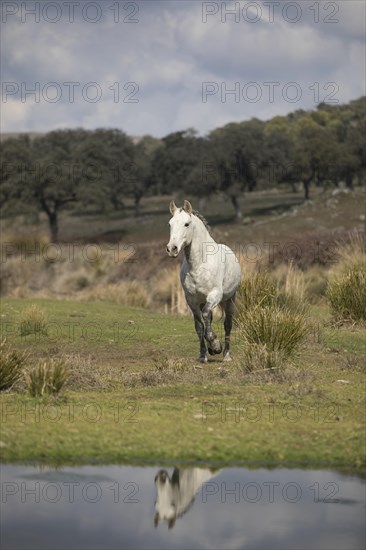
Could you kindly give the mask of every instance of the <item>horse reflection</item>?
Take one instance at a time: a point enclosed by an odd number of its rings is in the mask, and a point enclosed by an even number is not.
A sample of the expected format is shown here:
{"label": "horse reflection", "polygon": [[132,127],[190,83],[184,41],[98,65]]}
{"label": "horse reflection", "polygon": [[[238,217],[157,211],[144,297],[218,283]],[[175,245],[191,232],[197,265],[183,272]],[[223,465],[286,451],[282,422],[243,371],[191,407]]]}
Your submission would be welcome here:
{"label": "horse reflection", "polygon": [[155,484],[157,492],[157,496],[155,506],[155,513],[154,524],[156,528],[160,520],[166,520],[170,529],[174,526],[176,519],[182,516],[190,507],[194,500],[195,496],[203,484],[220,472],[213,472],[209,469],[193,468],[174,468],[171,478],[166,470],[160,470],[155,477]]}

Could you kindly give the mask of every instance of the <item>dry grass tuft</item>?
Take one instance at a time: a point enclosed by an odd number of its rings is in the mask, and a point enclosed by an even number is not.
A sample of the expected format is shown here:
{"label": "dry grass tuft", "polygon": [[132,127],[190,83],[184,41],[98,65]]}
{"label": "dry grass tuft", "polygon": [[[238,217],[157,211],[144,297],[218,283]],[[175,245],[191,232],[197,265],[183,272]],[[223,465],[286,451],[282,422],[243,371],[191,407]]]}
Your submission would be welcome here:
{"label": "dry grass tuft", "polygon": [[12,350],[9,344],[6,343],[6,338],[0,342],[0,391],[6,390],[12,388],[20,379],[22,375],[22,371],[24,364],[27,359],[27,353]]}
{"label": "dry grass tuft", "polygon": [[123,377],[123,384],[130,387],[134,387],[138,385],[147,386],[151,386],[173,384],[185,382],[186,383],[191,383],[197,380],[193,367],[189,367],[184,361],[170,357],[161,352],[155,352],[152,358],[153,362],[153,366],[138,373],[125,373]]}
{"label": "dry grass tuft", "polygon": [[327,283],[327,273],[326,269],[321,267],[316,264],[305,271],[304,274],[306,286],[306,299],[308,299],[310,303],[316,303],[324,299],[326,293]]}
{"label": "dry grass tuft", "polygon": [[20,317],[20,336],[26,336],[30,334],[46,334],[47,317],[46,312],[36,304],[32,304],[32,305],[23,310]]}
{"label": "dry grass tuft", "polygon": [[[243,279],[239,292],[238,306],[235,320],[242,345],[241,355],[242,367],[247,371],[262,369],[276,369],[282,367],[296,355],[300,345],[309,331],[309,327],[305,316],[304,303],[305,286],[302,278],[289,266],[284,281],[282,292],[267,273],[257,273]],[[296,292],[299,288],[301,298],[298,298]]]}
{"label": "dry grass tuft", "polygon": [[300,344],[304,341],[309,329],[304,313],[296,313],[288,309],[282,309],[274,304],[270,306],[258,307],[240,312],[237,316],[236,321],[242,342],[243,366],[247,371],[259,368],[272,369],[279,368],[286,361],[293,358],[296,354]]}
{"label": "dry grass tuft", "polygon": [[314,373],[308,369],[302,369],[286,364],[279,366],[281,367],[264,369],[262,364],[258,368],[251,370],[247,370],[241,366],[235,372],[230,374],[230,382],[234,382],[243,384],[258,385],[280,384],[288,387],[287,393],[291,395],[296,395],[299,397],[302,391],[302,395],[307,395],[314,392],[314,382],[316,378]]}
{"label": "dry grass tuft", "polygon": [[356,233],[348,244],[340,246],[338,250],[338,254],[339,262],[329,271],[329,279],[326,294],[330,304],[334,319],[339,322],[349,321],[354,322],[366,321],[366,260],[364,236]]}
{"label": "dry grass tuft", "polygon": [[63,354],[62,358],[69,372],[69,376],[66,385],[67,388],[88,390],[89,389],[109,389],[115,385],[115,383],[120,381],[121,375],[120,367],[111,365],[105,362],[99,365],[97,358],[92,355],[82,355],[75,352],[70,354]]}
{"label": "dry grass tuft", "polygon": [[10,230],[6,231],[2,231],[0,237],[0,245],[7,248],[9,252],[25,257],[31,253],[42,255],[43,249],[45,247],[50,243],[50,239],[46,232],[35,230],[21,231]]}
{"label": "dry grass tuft", "polygon": [[152,292],[154,296],[154,298],[164,305],[164,311],[167,313],[173,313],[181,315],[186,315],[190,313],[190,310],[186,302],[183,289],[180,280],[180,266],[177,265],[172,268],[167,268],[162,271],[159,276],[154,278],[151,283]]}
{"label": "dry grass tuft", "polygon": [[294,265],[292,261],[287,264],[279,264],[271,273],[271,279],[276,282],[277,286],[276,292],[276,296],[274,303],[285,306],[294,311],[305,310],[307,306],[307,281],[305,273],[296,267]]}
{"label": "dry grass tuft", "polygon": [[69,372],[62,360],[47,359],[38,363],[33,369],[25,373],[26,386],[29,392],[32,397],[38,397],[46,395],[59,393],[67,380],[69,375]]}
{"label": "dry grass tuft", "polygon": [[94,365],[90,355],[86,356],[85,357],[76,353],[64,355],[62,358],[69,372],[69,376],[67,382],[67,387],[78,388],[82,388],[87,389],[96,387],[101,385],[101,381],[97,371],[96,365]]}
{"label": "dry grass tuft", "polygon": [[329,300],[334,319],[341,322],[346,321],[357,322],[366,321],[366,270],[361,267],[352,267],[349,271],[328,282],[327,292],[327,296]]}
{"label": "dry grass tuft", "polygon": [[278,291],[276,283],[271,279],[268,273],[264,272],[259,272],[251,275],[247,275],[243,278],[237,294],[238,308],[241,311],[249,310],[255,307],[262,307],[274,305],[278,298]]}
{"label": "dry grass tuft", "polygon": [[359,270],[366,270],[366,247],[365,234],[360,232],[356,233],[350,234],[349,241],[345,244],[341,242],[337,242],[337,253],[338,261],[329,272],[330,278],[335,278],[348,272],[354,269]]}
{"label": "dry grass tuft", "polygon": [[364,374],[366,374],[366,363],[363,357],[356,356],[352,355],[346,355],[344,358],[344,362],[341,368],[343,370],[345,370],[349,372],[360,372]]}
{"label": "dry grass tuft", "polygon": [[151,302],[151,297],[144,284],[138,281],[123,281],[118,284],[111,284],[104,286],[101,285],[87,291],[81,295],[81,299],[90,301],[91,300],[108,301],[127,306],[147,308]]}
{"label": "dry grass tuft", "polygon": [[17,287],[23,287],[23,292],[29,292],[30,288],[33,284],[34,280],[37,279],[44,268],[44,262],[40,261],[38,262],[34,261],[34,258],[30,258],[25,260],[19,255],[17,256],[10,257],[2,263],[0,273],[0,291],[2,295],[11,294]]}

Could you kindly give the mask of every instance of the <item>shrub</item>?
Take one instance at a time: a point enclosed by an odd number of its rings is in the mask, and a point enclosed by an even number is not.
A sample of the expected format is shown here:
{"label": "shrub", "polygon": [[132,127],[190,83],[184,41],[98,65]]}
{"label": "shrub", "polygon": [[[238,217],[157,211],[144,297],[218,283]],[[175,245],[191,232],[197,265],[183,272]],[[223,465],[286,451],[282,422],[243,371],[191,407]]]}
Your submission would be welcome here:
{"label": "shrub", "polygon": [[27,357],[25,353],[15,351],[10,349],[10,346],[7,344],[5,339],[0,342],[0,391],[2,391],[10,388],[21,378],[23,365]]}
{"label": "shrub", "polygon": [[238,307],[243,310],[247,310],[259,306],[268,306],[276,303],[278,296],[278,290],[275,282],[271,279],[267,273],[258,272],[248,276],[243,279],[238,291]]}
{"label": "shrub", "polygon": [[305,294],[306,286],[303,273],[295,268],[291,264],[288,266],[284,266],[276,271],[274,275],[277,279],[277,283],[267,272],[258,272],[247,276],[243,279],[238,292],[238,304],[240,309],[248,310],[254,307],[264,307],[274,305],[297,312],[305,310],[306,304]]}
{"label": "shrub", "polygon": [[6,259],[1,266],[0,275],[0,290],[1,294],[8,294],[14,289],[21,286],[28,290],[30,286],[34,284],[36,280],[39,280],[42,275],[42,271],[44,267],[44,261],[35,262],[32,257],[26,257],[25,261],[20,255],[14,255]]}
{"label": "shrub", "polygon": [[88,278],[84,275],[81,275],[77,278],[76,283],[77,287],[80,291],[88,286],[89,286],[89,282]]}
{"label": "shrub", "polygon": [[36,397],[42,396],[48,394],[55,394],[59,392],[68,378],[69,374],[68,370],[65,366],[63,361],[50,359],[52,360],[48,360],[42,361],[35,367],[31,371],[26,373],[25,376],[27,388],[31,396]]}
{"label": "shrub", "polygon": [[327,296],[330,302],[331,309],[334,317],[337,321],[366,321],[366,271],[362,266],[351,268],[349,271],[329,281],[327,289]]}
{"label": "shrub", "polygon": [[305,270],[312,266],[317,265],[325,267],[329,267],[343,259],[339,254],[341,249],[347,250],[349,254],[353,250],[363,248],[365,251],[365,233],[361,232],[352,232],[344,230],[338,231],[325,230],[321,231],[316,231],[306,232],[298,236],[291,237],[291,243],[292,247],[288,248],[284,246],[276,247],[273,256],[269,257],[268,261],[272,265],[276,266],[280,264],[292,262],[298,269]]}
{"label": "shrub", "polygon": [[334,318],[338,321],[362,321],[366,319],[366,269],[365,236],[361,232],[353,235],[347,244],[340,245],[337,252],[339,262],[330,270],[329,275],[326,295],[329,301]]}
{"label": "shrub", "polygon": [[366,270],[366,248],[365,233],[357,233],[353,234],[350,234],[349,241],[346,243],[337,242],[337,252],[338,262],[333,267],[330,273],[330,277],[334,277],[338,275],[346,274],[353,269],[361,269]]}
{"label": "shrub", "polygon": [[36,305],[37,304],[33,304],[22,311],[20,322],[20,335],[25,336],[31,334],[46,334],[46,324],[47,318],[46,314],[43,309]]}
{"label": "shrub", "polygon": [[235,319],[242,346],[242,364],[246,370],[267,369],[280,368],[288,360],[293,358],[309,330],[303,306],[304,287],[301,282],[302,293],[298,299],[295,291],[298,287],[298,281],[286,284],[281,292],[274,281],[265,273],[256,273],[243,280],[239,292],[239,299]]}
{"label": "shrub", "polygon": [[296,313],[287,309],[283,309],[276,305],[260,307],[253,308],[238,315],[236,321],[240,334],[243,339],[245,345],[266,346],[268,351],[279,353],[285,358],[289,358],[293,356],[299,345],[305,337],[308,331],[308,326],[305,317],[302,313]]}

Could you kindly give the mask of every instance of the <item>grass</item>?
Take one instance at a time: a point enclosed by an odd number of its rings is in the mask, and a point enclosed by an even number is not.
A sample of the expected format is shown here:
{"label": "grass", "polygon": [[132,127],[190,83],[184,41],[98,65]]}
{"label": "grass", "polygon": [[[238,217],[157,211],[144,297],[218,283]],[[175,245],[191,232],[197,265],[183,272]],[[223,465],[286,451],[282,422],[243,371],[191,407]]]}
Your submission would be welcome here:
{"label": "grass", "polygon": [[333,315],[336,321],[352,321],[357,322],[362,321],[366,321],[366,269],[357,268],[353,268],[345,274],[329,282],[327,289],[327,298],[329,299]]}
{"label": "grass", "polygon": [[[88,302],[37,300],[37,305],[46,311],[52,331],[22,336],[17,328],[21,314],[34,300],[3,299],[2,328],[15,350],[29,351],[31,360],[36,363],[47,358],[64,361],[71,374],[61,395],[36,397],[20,391],[2,393],[2,421],[1,448],[2,460],[8,462],[27,462],[32,461],[73,464],[143,461],[265,462],[304,464],[353,469],[365,469],[363,441],[364,402],[362,365],[364,334],[361,329],[345,327],[335,329],[331,325],[320,329],[320,338],[308,336],[305,351],[294,367],[271,373],[262,369],[244,373],[237,356],[241,342],[236,330],[233,335],[233,362],[228,366],[219,357],[211,358],[206,365],[198,365],[195,360],[198,346],[192,320],[185,317],[159,314],[106,302]],[[310,309],[313,321],[323,327],[330,315],[325,305]],[[222,336],[222,325],[216,320],[216,332]],[[61,327],[57,339],[55,326]]]}
{"label": "grass", "polygon": [[22,371],[26,358],[26,354],[24,353],[13,350],[11,346],[6,343],[6,338],[0,342],[0,391],[8,390],[14,386],[20,379],[22,375]]}
{"label": "grass", "polygon": [[330,270],[328,283],[326,291],[326,295],[330,303],[334,319],[340,322],[362,322],[366,321],[366,245],[364,236],[360,233],[356,233],[348,244],[339,247],[338,252],[339,262]]}
{"label": "grass", "polygon": [[45,395],[50,395],[59,393],[67,380],[68,376],[68,371],[65,367],[63,361],[59,360],[48,359],[38,363],[33,369],[25,373],[26,386],[29,393],[32,397],[41,397]]}
{"label": "grass", "polygon": [[[233,246],[252,282],[260,264],[274,271],[276,285],[267,280],[254,301],[264,307],[288,305],[293,314],[299,309],[299,302],[311,301],[306,310],[311,330],[289,364],[278,351],[277,370],[263,365],[261,343],[252,358],[250,371],[244,369],[241,354],[243,339],[236,327],[232,334],[233,363],[223,363],[221,356],[210,357],[208,364],[197,364],[198,344],[191,316],[165,315],[161,311],[186,312],[178,280],[178,264],[165,255],[169,197],[143,198],[141,219],[134,219],[132,202],[126,201],[126,210],[108,215],[78,215],[65,211],[60,218],[61,260],[55,262],[15,255],[4,262],[0,281],[4,295],[0,330],[14,353],[28,353],[27,372],[44,361],[61,361],[70,373],[59,393],[32,397],[20,382],[1,394],[1,424],[0,448],[2,461],[75,464],[147,461],[291,464],[365,471],[364,427],[365,333],[362,324],[333,325],[329,305],[324,298],[328,274],[342,269],[344,254],[338,257],[334,247],[322,242],[323,236],[337,244],[336,230],[346,231],[361,226],[364,206],[361,187],[353,193],[337,195],[337,207],[328,208],[329,193],[313,189],[312,202],[302,204],[302,196],[280,190],[248,193],[242,201],[243,216],[252,220],[244,226],[234,222],[230,202],[219,196],[210,198],[202,210],[214,230],[215,239]],[[33,303],[45,312],[45,329],[21,334],[22,315]],[[100,242],[101,257],[85,261],[83,243]],[[301,251],[301,261],[290,263],[287,246],[294,242]],[[214,316],[215,333],[223,340],[223,321]],[[147,305],[142,289],[146,287],[153,300],[149,309],[141,309]],[[5,220],[2,226],[17,228],[24,220]],[[136,280],[141,285],[135,293],[123,284]],[[252,242],[258,252],[258,261],[254,261],[248,251]],[[78,241],[72,262],[69,257],[69,244]],[[47,220],[41,214],[39,231],[47,230]],[[253,298],[253,289],[247,292],[247,306]],[[15,243],[21,250],[23,240]],[[99,296],[91,296],[98,288]]]}
{"label": "grass", "polygon": [[278,300],[278,289],[275,282],[267,272],[259,272],[248,275],[245,275],[239,288],[238,293],[238,300],[239,304],[238,309],[241,311],[246,311],[258,307],[263,307],[275,305]]}
{"label": "grass", "polygon": [[85,293],[85,295],[81,298],[89,300],[111,301],[123,305],[128,305],[134,307],[143,307],[145,308],[149,306],[151,302],[151,298],[144,284],[138,281],[123,281],[118,284],[101,285]]}
{"label": "grass", "polygon": [[47,320],[46,314],[42,308],[35,304],[32,304],[27,308],[23,310],[21,315],[20,322],[20,332],[21,336],[26,336],[32,334],[45,334],[46,330]]}
{"label": "grass", "polygon": [[299,345],[304,339],[309,329],[308,328],[305,317],[302,313],[294,313],[287,309],[282,309],[277,306],[267,306],[254,308],[243,312],[237,316],[237,321],[239,333],[242,337],[245,351],[247,351],[251,345],[264,346],[271,352],[279,353],[283,360],[292,357],[296,352]]}
{"label": "grass", "polygon": [[243,367],[246,371],[265,369],[282,369],[288,361],[296,356],[300,345],[309,331],[309,327],[305,314],[306,306],[304,300],[305,290],[301,273],[297,274],[290,265],[286,270],[285,279],[282,289],[277,286],[273,278],[267,273],[258,272],[243,278],[239,290],[235,321],[242,344],[240,355]]}

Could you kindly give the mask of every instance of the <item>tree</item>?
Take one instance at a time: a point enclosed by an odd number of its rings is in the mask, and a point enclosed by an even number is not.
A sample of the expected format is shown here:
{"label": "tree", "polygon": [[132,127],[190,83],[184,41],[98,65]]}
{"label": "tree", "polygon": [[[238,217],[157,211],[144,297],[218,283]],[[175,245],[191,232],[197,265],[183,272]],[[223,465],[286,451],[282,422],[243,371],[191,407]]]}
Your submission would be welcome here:
{"label": "tree", "polygon": [[197,137],[195,129],[189,129],[187,130],[170,134],[162,139],[162,147],[157,150],[152,165],[152,175],[154,188],[157,193],[162,193],[169,194],[181,189],[186,189],[186,183],[192,171],[200,165],[202,153],[202,148],[203,138]]}
{"label": "tree", "polygon": [[7,204],[8,211],[14,213],[14,207],[28,210],[32,207],[47,214],[52,242],[58,240],[58,219],[59,213],[68,203],[73,202],[77,199],[77,187],[78,179],[75,173],[74,153],[80,143],[86,136],[86,132],[82,130],[63,130],[49,133],[32,141],[28,138],[21,138],[16,141],[7,140],[4,145],[2,166],[6,167],[8,159],[14,155],[14,147],[19,146],[20,153],[11,170],[3,172],[2,185],[2,197]]}
{"label": "tree", "polygon": [[135,145],[134,153],[133,172],[132,176],[129,181],[127,188],[127,194],[133,197],[135,206],[135,214],[137,217],[140,213],[140,204],[142,197],[153,187],[152,166],[154,157],[162,146],[160,140],[148,135],[141,138]]}
{"label": "tree", "polygon": [[21,203],[21,188],[25,185],[26,171],[31,164],[31,144],[28,135],[11,138],[4,141],[1,145],[1,168],[0,191],[0,198],[3,214],[15,214],[29,210],[29,203]]}
{"label": "tree", "polygon": [[124,206],[123,199],[127,196],[130,184],[134,177],[134,145],[131,139],[123,131],[116,129],[98,129],[92,132],[88,132],[87,138],[79,146],[76,152],[77,163],[83,168],[80,176],[80,197],[85,205],[97,205],[101,211],[105,211],[111,207],[118,211]]}
{"label": "tree", "polygon": [[257,179],[256,175],[262,160],[263,136],[264,123],[255,118],[249,121],[240,123],[231,123],[221,128],[212,131],[209,135],[209,141],[213,160],[214,158],[213,171],[213,176],[215,180],[214,187],[218,190],[225,193],[230,199],[235,210],[237,220],[241,219],[242,215],[238,199],[241,193],[247,190],[252,191],[256,185]]}
{"label": "tree", "polygon": [[87,131],[80,130],[62,130],[50,132],[44,136],[34,139],[31,149],[32,160],[36,167],[35,172],[29,174],[26,187],[22,190],[22,200],[35,201],[39,208],[45,212],[48,218],[51,237],[52,242],[58,241],[59,228],[58,223],[60,213],[66,205],[77,200],[80,182],[81,178],[76,160],[77,150],[80,145],[87,137]]}
{"label": "tree", "polygon": [[297,120],[294,129],[294,136],[295,144],[294,157],[299,179],[303,182],[304,188],[304,198],[308,201],[310,194],[310,185],[312,181],[318,186],[322,186],[325,181],[338,176],[339,171],[337,166],[339,151],[338,143],[335,134],[329,127],[317,124],[310,116],[306,115]]}
{"label": "tree", "polygon": [[293,191],[295,191],[294,183],[294,175],[295,171],[294,160],[294,145],[291,133],[291,124],[287,116],[278,116],[273,118],[265,124],[264,133],[263,156],[259,172],[258,187],[271,187],[276,186],[282,183],[291,183]]}

